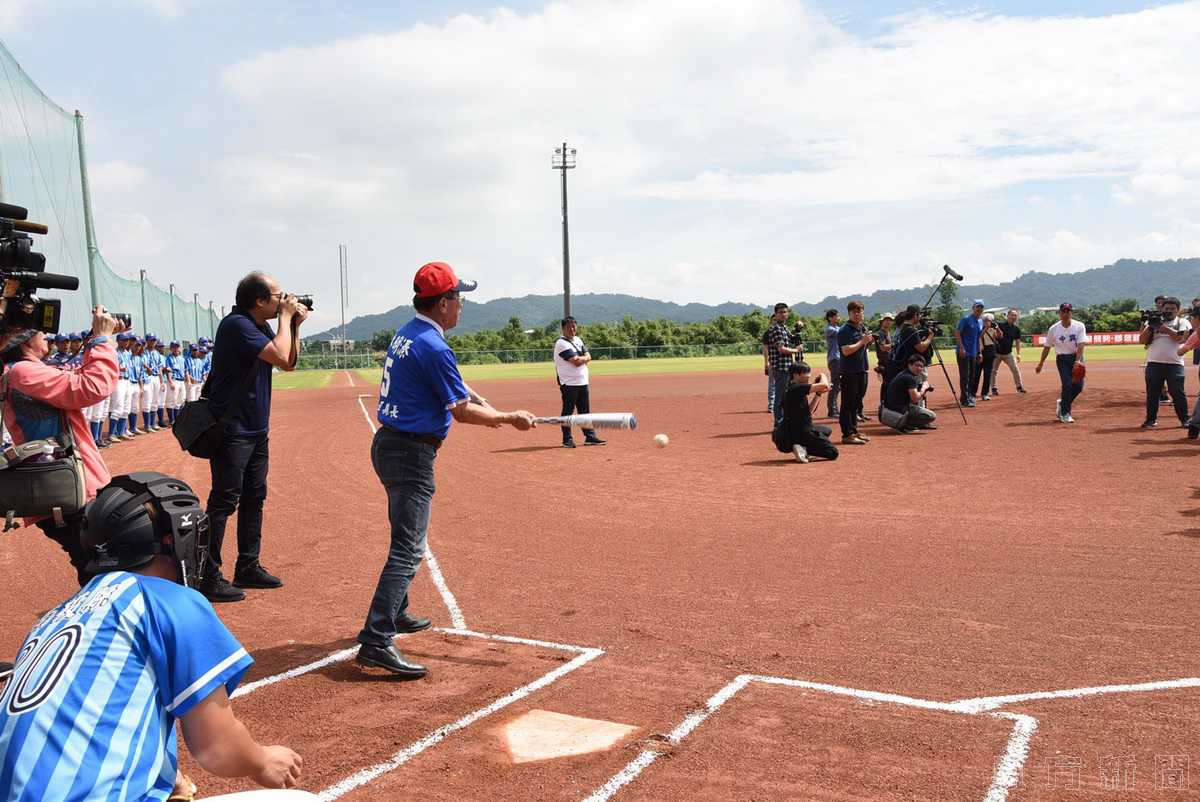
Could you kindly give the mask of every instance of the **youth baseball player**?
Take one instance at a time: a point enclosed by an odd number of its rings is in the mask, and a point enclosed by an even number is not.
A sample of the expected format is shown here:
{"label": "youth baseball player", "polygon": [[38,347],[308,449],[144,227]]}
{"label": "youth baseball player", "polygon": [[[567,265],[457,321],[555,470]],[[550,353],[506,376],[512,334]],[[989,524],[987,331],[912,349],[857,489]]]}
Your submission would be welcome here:
{"label": "youth baseball player", "polygon": [[183,406],[186,394],[185,381],[185,359],[181,351],[181,345],[179,341],[170,341],[170,354],[165,357],[166,376],[168,384],[168,401],[167,406],[168,424],[173,426],[178,410]]}
{"label": "youth baseball player", "polygon": [[109,440],[122,440],[131,439],[131,435],[127,434],[131,385],[130,378],[132,366],[132,355],[130,350],[130,342],[133,335],[125,331],[116,336],[117,344],[118,381],[114,390],[109,398]]}

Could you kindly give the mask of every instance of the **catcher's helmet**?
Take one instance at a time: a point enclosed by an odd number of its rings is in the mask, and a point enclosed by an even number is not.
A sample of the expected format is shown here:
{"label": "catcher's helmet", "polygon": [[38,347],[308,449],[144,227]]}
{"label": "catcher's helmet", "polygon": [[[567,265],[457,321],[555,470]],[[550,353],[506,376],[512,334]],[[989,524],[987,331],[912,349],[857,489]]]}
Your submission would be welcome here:
{"label": "catcher's helmet", "polygon": [[95,555],[87,569],[95,573],[135,569],[145,565],[158,555],[170,556],[180,567],[180,582],[190,587],[198,585],[208,549],[208,518],[198,498],[187,484],[180,480],[155,472],[138,472],[113,478],[88,506],[81,536],[81,545]]}

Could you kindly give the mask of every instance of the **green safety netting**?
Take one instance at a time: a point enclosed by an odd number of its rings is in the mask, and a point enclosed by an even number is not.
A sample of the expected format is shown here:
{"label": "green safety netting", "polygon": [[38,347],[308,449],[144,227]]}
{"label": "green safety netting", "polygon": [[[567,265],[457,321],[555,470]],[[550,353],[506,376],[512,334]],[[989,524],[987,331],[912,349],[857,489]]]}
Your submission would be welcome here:
{"label": "green safety netting", "polygon": [[96,246],[86,182],[86,163],[81,116],[67,112],[43,94],[0,41],[0,201],[28,208],[30,220],[49,225],[50,234],[34,237],[34,248],[46,255],[46,271],[78,277],[80,284],[78,292],[39,291],[39,296],[62,299],[64,330],[85,329],[90,322],[90,310],[93,300],[115,311],[133,313],[135,331],[155,333],[166,339],[194,340],[214,333],[217,317],[207,308],[171,294],[147,280],[125,274],[109,265]]}

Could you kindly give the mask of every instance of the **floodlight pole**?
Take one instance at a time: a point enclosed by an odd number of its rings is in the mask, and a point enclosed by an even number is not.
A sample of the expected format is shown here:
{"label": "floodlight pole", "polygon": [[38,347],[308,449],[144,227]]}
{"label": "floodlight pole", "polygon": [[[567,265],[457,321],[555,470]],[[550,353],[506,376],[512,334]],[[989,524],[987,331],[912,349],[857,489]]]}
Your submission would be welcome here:
{"label": "floodlight pole", "polygon": [[172,340],[178,340],[176,325],[176,321],[175,306],[174,302],[175,298],[174,289],[174,283],[169,284],[169,289],[171,310]]}
{"label": "floodlight pole", "polygon": [[340,349],[342,356],[342,367],[347,367],[348,360],[346,356],[347,347],[346,332],[346,309],[348,301],[348,278],[347,247],[342,243],[339,247],[339,274],[340,296],[341,322],[340,336],[341,340]]}
{"label": "floodlight pole", "polygon": [[561,171],[562,226],[563,264],[563,301],[564,317],[571,316],[568,222],[567,170],[576,168],[576,149],[569,147],[564,140],[560,148],[556,148],[552,157],[552,168]]}

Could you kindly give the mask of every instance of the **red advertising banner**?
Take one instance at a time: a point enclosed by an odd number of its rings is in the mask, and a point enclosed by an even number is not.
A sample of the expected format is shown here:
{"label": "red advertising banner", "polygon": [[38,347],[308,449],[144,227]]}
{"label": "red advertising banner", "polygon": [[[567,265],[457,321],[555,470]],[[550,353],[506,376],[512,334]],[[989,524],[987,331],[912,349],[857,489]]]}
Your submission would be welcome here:
{"label": "red advertising banner", "polygon": [[[1112,332],[1096,333],[1088,332],[1088,344],[1097,345],[1128,344],[1139,344],[1140,332]],[[1032,338],[1034,346],[1045,346],[1045,334],[1034,334]]]}

